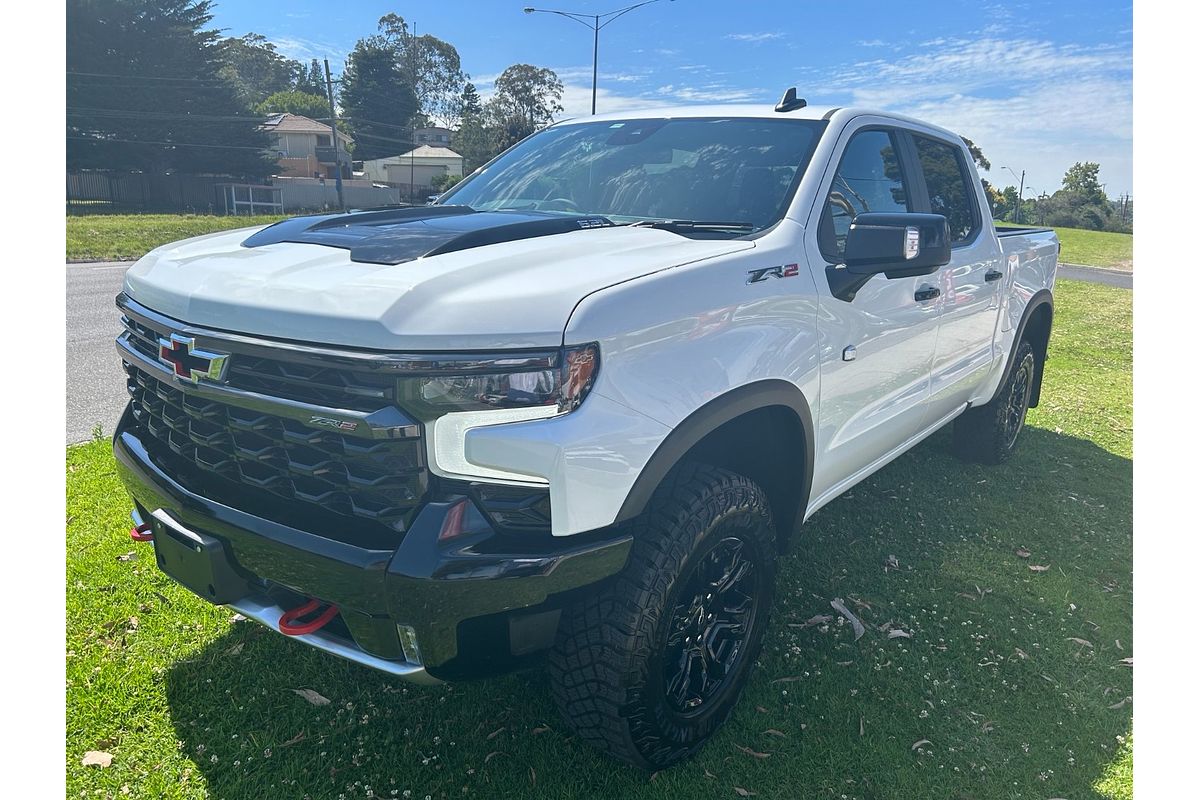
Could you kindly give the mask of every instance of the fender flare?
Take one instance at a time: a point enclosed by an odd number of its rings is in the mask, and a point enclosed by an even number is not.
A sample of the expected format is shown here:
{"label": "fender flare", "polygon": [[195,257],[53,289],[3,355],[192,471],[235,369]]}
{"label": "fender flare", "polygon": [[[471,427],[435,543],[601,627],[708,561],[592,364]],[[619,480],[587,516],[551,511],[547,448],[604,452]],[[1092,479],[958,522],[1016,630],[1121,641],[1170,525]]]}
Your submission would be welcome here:
{"label": "fender flare", "polygon": [[[1016,331],[1004,371],[989,403],[995,400],[1008,380],[1014,367],[1013,360],[1017,349],[1024,338],[1028,324],[1035,311],[1044,306],[1049,306],[1051,329],[1053,324],[1053,296],[1050,290],[1043,288],[1034,293],[1030,300],[1026,305]],[[1040,354],[1042,361],[1042,369],[1037,370],[1037,380],[1034,390],[1032,405],[1036,405],[1036,402],[1040,396],[1041,378],[1044,371],[1046,352]]]}
{"label": "fender flare", "polygon": [[634,518],[642,512],[665,477],[696,444],[723,425],[749,412],[772,407],[783,407],[795,413],[802,426],[805,452],[803,484],[797,507],[797,518],[802,519],[808,507],[813,471],[815,440],[810,406],[802,391],[788,380],[770,379],[747,384],[731,390],[707,402],[680,422],[660,444],[639,474],[624,501],[615,521],[619,523]]}

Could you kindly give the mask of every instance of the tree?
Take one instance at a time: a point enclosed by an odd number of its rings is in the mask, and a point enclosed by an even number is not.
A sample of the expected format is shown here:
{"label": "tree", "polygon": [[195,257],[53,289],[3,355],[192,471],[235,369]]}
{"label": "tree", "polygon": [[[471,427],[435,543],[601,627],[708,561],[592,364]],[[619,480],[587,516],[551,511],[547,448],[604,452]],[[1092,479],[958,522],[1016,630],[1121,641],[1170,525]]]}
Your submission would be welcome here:
{"label": "tree", "polygon": [[412,36],[404,17],[390,13],[379,19],[379,40],[393,52],[397,65],[406,72],[418,100],[418,111],[426,116],[428,121],[436,120],[453,125],[457,111],[458,101],[465,79],[458,52],[454,46],[431,35]]}
{"label": "tree", "polygon": [[228,78],[237,88],[244,104],[249,107],[256,105],[272,94],[292,89],[305,73],[303,65],[297,61],[285,58],[277,52],[275,45],[258,33],[249,33],[239,38],[228,38],[221,41],[221,54],[224,65],[221,70],[222,76]]}
{"label": "tree", "polygon": [[257,113],[264,116],[275,113],[290,113],[308,117],[312,119],[328,119],[329,113],[328,99],[324,96],[293,90],[273,93],[254,108]]}
{"label": "tree", "polygon": [[275,165],[265,156],[270,138],[258,129],[261,119],[250,112],[234,87],[222,73],[224,51],[218,31],[205,28],[212,19],[210,0],[67,0],[67,164],[69,169],[121,169],[160,172],[209,173],[249,177],[269,175]]}
{"label": "tree", "polygon": [[341,85],[340,104],[356,142],[355,154],[358,158],[366,160],[403,153],[412,149],[411,125],[418,110],[418,100],[407,72],[401,69],[392,46],[378,35],[359,40],[348,59]]}
{"label": "tree", "polygon": [[478,91],[473,83],[467,82],[464,87],[460,96],[459,103],[459,115],[465,117],[471,115],[483,113],[483,106]]}
{"label": "tree", "polygon": [[516,64],[507,68],[495,81],[495,94],[488,104],[488,112],[498,132],[498,146],[501,151],[514,144],[552,121],[554,114],[563,111],[561,100],[564,86],[552,70],[524,64]]}
{"label": "tree", "polygon": [[1095,162],[1077,162],[1065,172],[1062,184],[1063,191],[1079,195],[1097,203],[1106,203],[1107,201],[1099,181],[1098,176],[1100,165]]}
{"label": "tree", "polygon": [[462,180],[463,176],[445,173],[433,176],[430,182],[430,187],[434,190],[440,193],[448,190]]}
{"label": "tree", "polygon": [[496,129],[490,122],[485,111],[481,109],[475,112],[463,114],[459,127],[454,136],[453,149],[464,157],[464,171],[468,174],[489,161],[500,151]]}
{"label": "tree", "polygon": [[961,137],[966,145],[973,160],[978,167],[984,171],[990,171],[991,163],[983,153],[980,147],[967,137]]}
{"label": "tree", "polygon": [[327,93],[327,85],[325,79],[325,73],[321,62],[314,58],[310,60],[308,67],[298,76],[294,87],[296,91],[325,97]]}

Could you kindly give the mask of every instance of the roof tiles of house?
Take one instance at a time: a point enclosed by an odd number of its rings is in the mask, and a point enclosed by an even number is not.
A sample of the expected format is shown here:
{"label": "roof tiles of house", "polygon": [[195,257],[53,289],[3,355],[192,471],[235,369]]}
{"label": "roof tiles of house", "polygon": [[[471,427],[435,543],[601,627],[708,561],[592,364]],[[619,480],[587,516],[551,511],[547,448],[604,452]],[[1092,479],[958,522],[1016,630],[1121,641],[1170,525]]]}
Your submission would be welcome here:
{"label": "roof tiles of house", "polygon": [[[272,115],[260,126],[265,130],[277,132],[311,133],[328,135],[331,129],[330,125],[299,115],[285,113]],[[339,130],[339,138],[343,140],[351,140],[349,136]]]}

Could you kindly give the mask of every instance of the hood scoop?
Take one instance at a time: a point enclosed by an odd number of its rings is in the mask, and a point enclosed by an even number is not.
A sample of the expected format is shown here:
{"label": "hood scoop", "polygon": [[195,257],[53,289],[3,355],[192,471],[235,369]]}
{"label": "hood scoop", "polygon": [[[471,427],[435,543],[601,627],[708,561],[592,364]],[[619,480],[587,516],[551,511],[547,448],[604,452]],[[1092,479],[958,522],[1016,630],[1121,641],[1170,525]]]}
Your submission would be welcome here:
{"label": "hood scoop", "polygon": [[285,242],[323,245],[348,249],[353,262],[395,265],[421,258],[507,242],[573,232],[580,230],[615,226],[607,217],[553,214],[532,211],[477,211],[467,206],[424,206],[293,218],[276,223],[254,234],[241,243],[250,248]]}

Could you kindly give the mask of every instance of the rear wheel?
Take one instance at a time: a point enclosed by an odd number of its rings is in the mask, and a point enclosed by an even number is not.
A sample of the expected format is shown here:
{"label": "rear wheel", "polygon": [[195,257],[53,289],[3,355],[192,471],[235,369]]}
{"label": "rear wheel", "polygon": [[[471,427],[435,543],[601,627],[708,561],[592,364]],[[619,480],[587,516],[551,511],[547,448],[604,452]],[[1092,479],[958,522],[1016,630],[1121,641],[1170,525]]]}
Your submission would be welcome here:
{"label": "rear wheel", "polygon": [[756,484],[735,473],[702,465],[683,465],[660,490],[634,530],[635,543],[625,570],[607,590],[565,611],[549,666],[552,690],[561,713],[581,738],[625,762],[647,769],[659,769],[691,755],[707,741],[731,713],[742,692],[762,644],[773,595],[776,556],[774,528],[765,494]]}
{"label": "rear wheel", "polygon": [[1011,457],[1024,426],[1038,367],[1033,349],[1028,341],[1022,340],[1017,350],[1012,371],[996,396],[989,404],[967,410],[955,421],[953,433],[955,453],[964,459],[989,464],[1002,463]]}

